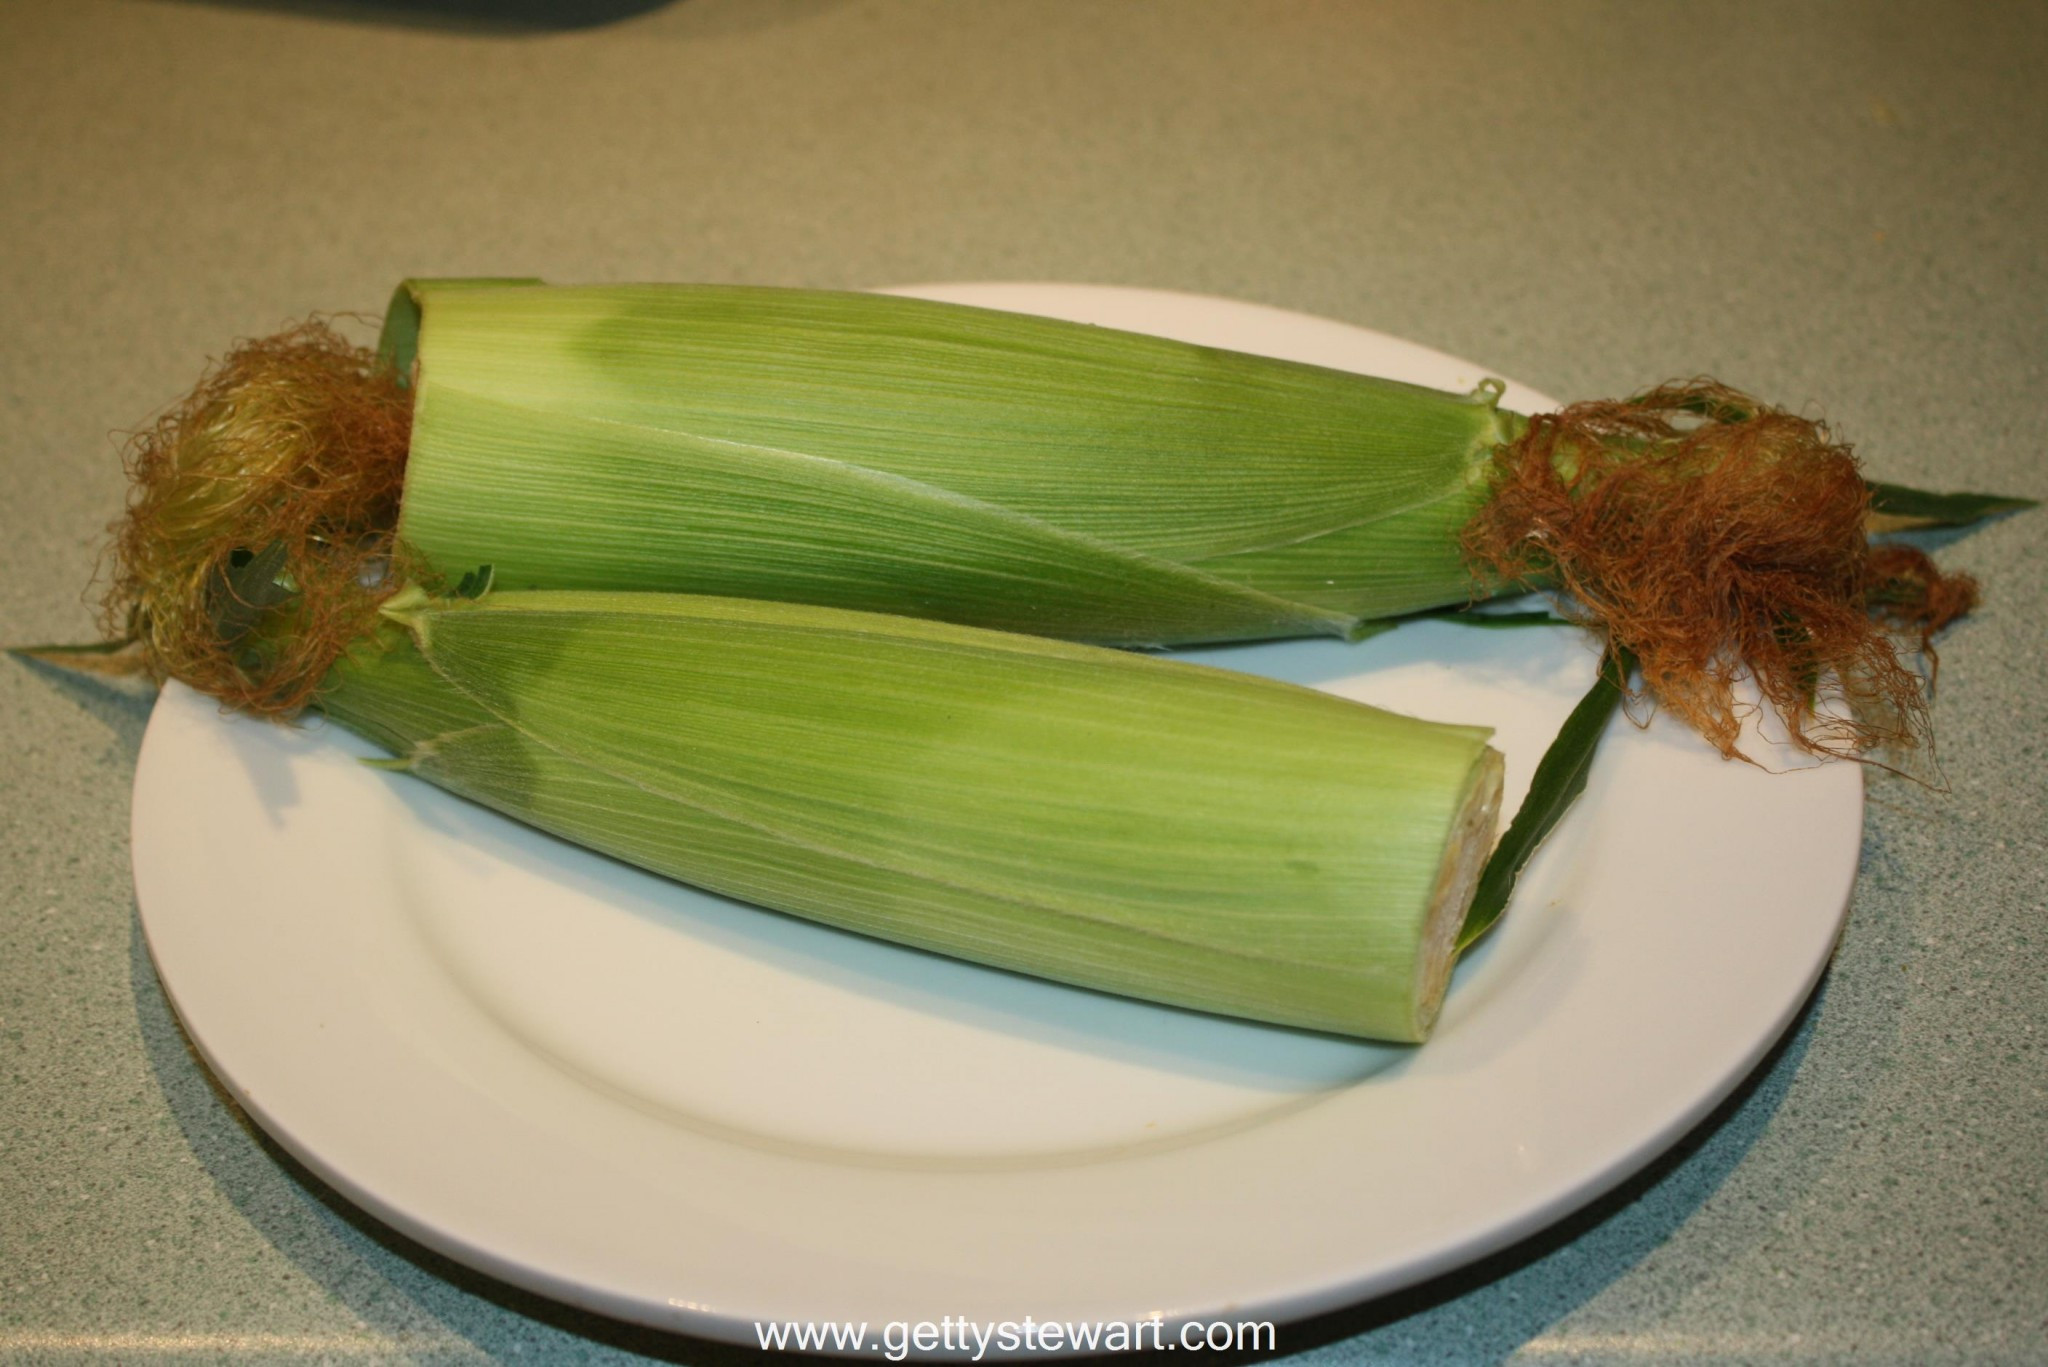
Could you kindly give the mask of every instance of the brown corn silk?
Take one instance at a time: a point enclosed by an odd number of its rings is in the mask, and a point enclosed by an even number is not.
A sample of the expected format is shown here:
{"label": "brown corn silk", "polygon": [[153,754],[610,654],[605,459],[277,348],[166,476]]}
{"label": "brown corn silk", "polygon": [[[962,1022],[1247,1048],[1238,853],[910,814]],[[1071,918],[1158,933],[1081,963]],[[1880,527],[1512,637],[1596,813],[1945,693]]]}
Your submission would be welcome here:
{"label": "brown corn silk", "polygon": [[1850,447],[1834,440],[1823,423],[1776,409],[1709,380],[1669,384],[1629,400],[1588,402],[1533,417],[1524,436],[1494,453],[1491,496],[1463,534],[1469,560],[1507,580],[1545,580],[1565,590],[1569,610],[1639,659],[1647,691],[1727,755],[1736,758],[1743,711],[1734,687],[1745,671],[1808,752],[1850,757],[1927,740],[1927,707],[1918,675],[1903,662],[1890,631],[1916,634],[1918,647],[1975,603],[1976,585],[1965,575],[1944,575],[1917,549],[1868,543],[1869,494]]}
{"label": "brown corn silk", "polygon": [[273,337],[241,343],[204,377],[193,393],[131,439],[127,454],[132,493],[125,518],[113,526],[115,570],[105,609],[108,629],[141,641],[156,676],[173,676],[236,707],[264,715],[288,715],[308,703],[331,664],[370,628],[377,603],[398,583],[389,568],[411,425],[410,397],[368,350],[351,345],[328,323],[312,321]]}

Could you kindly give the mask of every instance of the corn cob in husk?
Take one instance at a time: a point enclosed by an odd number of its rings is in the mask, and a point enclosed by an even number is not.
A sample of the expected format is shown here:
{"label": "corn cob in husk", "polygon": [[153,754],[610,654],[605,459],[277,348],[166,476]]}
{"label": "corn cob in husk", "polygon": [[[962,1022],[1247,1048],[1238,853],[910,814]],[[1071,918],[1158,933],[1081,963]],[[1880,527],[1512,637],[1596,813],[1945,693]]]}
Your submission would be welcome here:
{"label": "corn cob in husk", "polygon": [[983,309],[886,296],[736,287],[551,288],[418,282],[401,290],[388,316],[382,350],[416,396],[400,538],[436,565],[494,564],[503,586],[652,589],[810,602],[922,616],[1098,643],[1147,645],[1314,634],[1356,635],[1381,619],[1470,597],[1474,582],[1456,540],[1483,495],[1486,457],[1523,425],[1497,406],[1498,385],[1461,395],[1139,335]]}
{"label": "corn cob in husk", "polygon": [[1853,754],[1924,730],[1921,691],[1872,613],[1927,634],[1968,607],[1973,589],[1908,548],[1873,549],[1864,529],[1872,500],[1853,457],[1819,425],[1702,381],[1528,418],[1500,409],[1495,382],[1464,395],[1134,334],[971,307],[880,295],[712,286],[549,287],[518,281],[414,281],[397,291],[375,359],[317,328],[248,346],[136,447],[138,498],[123,532],[115,610],[164,670],[259,711],[303,706],[380,591],[492,564],[503,587],[694,592],[891,612],[1105,644],[1144,645],[1318,634],[1358,637],[1413,611],[1463,603],[1517,583],[1555,584],[1641,671],[1656,697],[1732,755],[1740,722],[1731,684],[1746,669],[1811,749]]}
{"label": "corn cob in husk", "polygon": [[1493,838],[1502,766],[1483,729],[1417,721],[1287,684],[1146,656],[915,620],[788,604],[655,594],[492,592],[475,602],[429,598],[415,589],[386,603],[387,628],[336,665],[319,704],[329,716],[392,750],[406,770],[549,832],[720,893],[933,951],[1145,999],[1337,1033],[1416,1042],[1428,1035],[1448,982],[1457,932]]}

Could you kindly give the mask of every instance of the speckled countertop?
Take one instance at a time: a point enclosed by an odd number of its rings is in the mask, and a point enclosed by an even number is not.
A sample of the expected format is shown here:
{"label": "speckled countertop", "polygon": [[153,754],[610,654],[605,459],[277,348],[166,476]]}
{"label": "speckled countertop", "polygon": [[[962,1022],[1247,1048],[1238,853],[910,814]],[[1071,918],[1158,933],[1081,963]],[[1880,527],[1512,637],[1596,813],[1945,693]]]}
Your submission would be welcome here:
{"label": "speckled countertop", "polygon": [[[678,279],[851,286],[930,279],[1081,280],[1229,295],[1354,321],[1473,358],[1555,395],[1597,395],[1701,371],[1829,417],[1884,478],[2048,497],[2040,420],[2048,373],[2048,8],[2006,3],[1607,3],[815,0],[682,0],[572,31],[474,22],[487,5],[21,2],[0,10],[0,640],[83,639],[101,530],[123,499],[117,436],[175,396],[226,341],[323,308],[375,309],[403,275],[531,273],[558,280]],[[2030,514],[1940,542],[1944,562],[1982,577],[1987,605],[1944,640],[1939,722],[1950,793],[1873,780],[1860,879],[1835,964],[1786,1041],[1726,1106],[1644,1174],[1545,1235],[1406,1294],[1280,1331],[1282,1351],[1330,1362],[2048,1362],[2048,748],[2048,515]],[[194,1059],[151,969],[129,881],[128,794],[150,701],[4,660],[0,682],[0,1360],[732,1361],[735,1350],[640,1331],[546,1303],[452,1264],[359,1215],[257,1132]]]}

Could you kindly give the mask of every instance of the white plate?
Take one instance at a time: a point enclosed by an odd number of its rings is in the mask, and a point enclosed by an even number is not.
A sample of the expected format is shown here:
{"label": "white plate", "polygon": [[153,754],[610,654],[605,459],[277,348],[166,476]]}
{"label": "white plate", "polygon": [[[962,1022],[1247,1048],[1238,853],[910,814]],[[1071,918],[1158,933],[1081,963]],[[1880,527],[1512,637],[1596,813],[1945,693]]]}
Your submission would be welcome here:
{"label": "white plate", "polygon": [[[133,857],[143,923],[162,981],[197,1045],[232,1094],[285,1147],[356,1203],[419,1241],[504,1280],[614,1316],[753,1345],[757,1320],[1023,1321],[1280,1319],[1383,1294],[1506,1245],[1614,1186],[1699,1121],[1757,1063],[1811,990],[1838,934],[1860,842],[1861,775],[1848,764],[1775,774],[1721,760],[1675,726],[1616,724],[1585,799],[1532,867],[1502,929],[1461,967],[1435,1040],[1420,1050],[1375,1047],[1141,1005],[941,960],[707,897],[568,847],[355,759],[371,752],[337,728],[252,724],[172,686],[153,715],[137,770]],[[1326,640],[1189,653],[1424,715],[1494,724],[1509,761],[1509,803],[1593,670],[1585,641],[1560,630],[1485,632],[1431,623],[1349,646]],[[917,293],[1123,326],[1468,389],[1479,368],[1357,328],[1245,304],[1127,289],[972,284]],[[1547,401],[1510,386],[1507,402],[1526,411]]]}

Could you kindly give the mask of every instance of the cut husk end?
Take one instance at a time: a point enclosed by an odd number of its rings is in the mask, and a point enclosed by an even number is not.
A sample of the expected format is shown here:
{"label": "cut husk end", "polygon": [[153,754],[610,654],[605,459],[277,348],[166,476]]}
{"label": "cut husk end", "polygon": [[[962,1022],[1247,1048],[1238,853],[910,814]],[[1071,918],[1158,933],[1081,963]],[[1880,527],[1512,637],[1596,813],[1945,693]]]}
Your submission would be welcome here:
{"label": "cut husk end", "polygon": [[1854,759],[1913,749],[1932,739],[1921,677],[1902,660],[1893,632],[1905,633],[1932,661],[1931,636],[1974,604],[1977,586],[1968,576],[1944,574],[1920,551],[1869,543],[1870,492],[1849,446],[1834,440],[1825,424],[1776,409],[1708,380],[1665,385],[1631,400],[1589,402],[1533,417],[1525,435],[1495,452],[1491,496],[1463,534],[1470,560],[1505,581],[1542,580],[1562,589],[1579,618],[1639,659],[1646,691],[1728,756],[1739,759],[1743,711],[1734,687],[1745,673],[1785,721],[1794,744],[1810,753]]}
{"label": "cut husk end", "polygon": [[1417,961],[1413,998],[1415,1005],[1413,1043],[1426,1040],[1434,1028],[1446,996],[1456,959],[1461,928],[1496,840],[1503,794],[1505,761],[1501,753],[1489,746],[1482,752],[1452,824],[1429,904]]}

